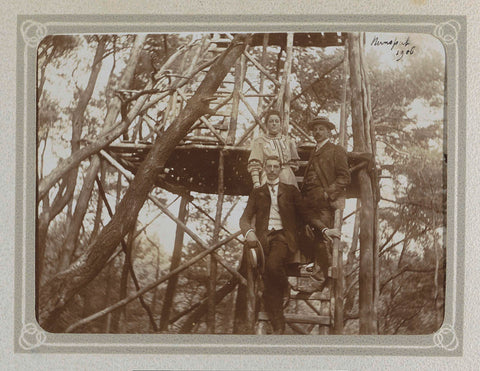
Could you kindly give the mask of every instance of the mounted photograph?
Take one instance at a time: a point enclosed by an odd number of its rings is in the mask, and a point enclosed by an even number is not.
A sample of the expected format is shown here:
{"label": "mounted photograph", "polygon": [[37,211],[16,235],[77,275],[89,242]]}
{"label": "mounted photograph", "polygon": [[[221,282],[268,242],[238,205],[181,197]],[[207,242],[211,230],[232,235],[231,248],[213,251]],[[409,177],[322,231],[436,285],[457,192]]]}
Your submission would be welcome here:
{"label": "mounted photograph", "polygon": [[288,335],[434,335],[444,324],[447,256],[447,166],[446,55],[444,45],[433,34],[396,32],[276,32],[69,33],[45,35],[36,48],[36,175],[34,272],[35,315],[39,325],[47,333],[102,334],[185,334],[284,335],[288,344]]}

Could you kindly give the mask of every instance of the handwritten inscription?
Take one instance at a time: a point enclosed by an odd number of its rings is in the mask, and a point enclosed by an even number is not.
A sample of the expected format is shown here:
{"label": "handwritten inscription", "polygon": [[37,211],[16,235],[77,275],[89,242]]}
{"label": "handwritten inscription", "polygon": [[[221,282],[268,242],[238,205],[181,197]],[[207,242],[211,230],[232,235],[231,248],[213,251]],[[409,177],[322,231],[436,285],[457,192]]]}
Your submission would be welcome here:
{"label": "handwritten inscription", "polygon": [[405,40],[399,40],[395,37],[394,39],[380,39],[377,35],[372,39],[371,46],[389,48],[392,52],[396,61],[400,61],[404,56],[413,55],[415,52],[416,46],[412,45],[408,36]]}

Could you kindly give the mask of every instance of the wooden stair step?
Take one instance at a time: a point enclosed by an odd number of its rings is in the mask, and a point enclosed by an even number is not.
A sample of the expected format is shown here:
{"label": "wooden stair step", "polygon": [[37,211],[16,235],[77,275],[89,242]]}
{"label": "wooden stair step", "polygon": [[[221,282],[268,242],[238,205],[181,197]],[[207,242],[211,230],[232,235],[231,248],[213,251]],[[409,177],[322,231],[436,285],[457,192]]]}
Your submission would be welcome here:
{"label": "wooden stair step", "polygon": [[[323,325],[330,326],[330,316],[312,316],[292,314],[284,314],[286,322],[290,323],[313,324]],[[267,312],[259,312],[259,317],[258,317],[260,321],[269,321],[269,318]]]}
{"label": "wooden stair step", "polygon": [[326,301],[330,301],[330,294],[325,292],[320,292],[316,291],[311,293],[307,292],[300,292],[290,297],[290,299],[299,300],[315,300]]}

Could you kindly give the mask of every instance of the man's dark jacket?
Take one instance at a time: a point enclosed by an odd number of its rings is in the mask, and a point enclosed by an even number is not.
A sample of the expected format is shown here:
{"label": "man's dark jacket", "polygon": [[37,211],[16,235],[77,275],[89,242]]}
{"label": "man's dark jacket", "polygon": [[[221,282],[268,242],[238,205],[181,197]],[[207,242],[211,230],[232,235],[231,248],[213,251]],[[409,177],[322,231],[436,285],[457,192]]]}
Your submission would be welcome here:
{"label": "man's dark jacket", "polygon": [[[302,226],[301,221],[309,222],[303,200],[299,191],[295,186],[279,183],[278,192],[278,199],[279,211],[282,222],[284,233],[289,249],[292,253],[298,249],[297,240],[297,234]],[[265,249],[267,245],[268,224],[270,212],[271,199],[269,190],[267,184],[257,188],[253,189],[250,195],[245,209],[240,221],[240,227],[244,235],[250,229],[254,228],[257,238]]]}
{"label": "man's dark jacket", "polygon": [[[347,154],[344,148],[327,141],[319,150],[314,152],[305,173],[304,180],[304,184],[302,188],[302,193],[307,196],[315,189],[321,192],[321,194],[326,193],[330,201],[335,200],[340,197],[345,197],[345,191],[346,187],[350,182],[350,174],[348,166]],[[320,169],[322,180],[318,179],[317,172],[315,168]]]}

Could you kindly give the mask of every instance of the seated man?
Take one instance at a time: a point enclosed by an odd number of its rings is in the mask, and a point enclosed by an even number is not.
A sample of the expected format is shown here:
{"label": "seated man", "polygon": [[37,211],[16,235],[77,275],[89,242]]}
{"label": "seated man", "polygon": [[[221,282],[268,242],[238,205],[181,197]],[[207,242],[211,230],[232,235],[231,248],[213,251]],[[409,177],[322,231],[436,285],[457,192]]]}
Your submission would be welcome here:
{"label": "seated man", "polygon": [[283,294],[288,287],[288,279],[286,273],[286,264],[298,248],[296,238],[300,220],[302,218],[316,228],[322,231],[326,238],[340,237],[340,231],[333,229],[329,229],[318,219],[306,219],[308,215],[303,204],[301,194],[295,186],[278,182],[281,168],[279,157],[272,156],[265,159],[264,168],[268,182],[261,187],[253,189],[249,197],[248,202],[240,221],[240,227],[244,235],[248,246],[256,246],[257,240],[262,244],[266,261],[264,277],[264,292],[263,297],[265,310],[268,314],[275,334],[283,334],[285,327],[285,320],[283,312]]}

